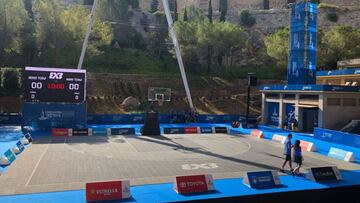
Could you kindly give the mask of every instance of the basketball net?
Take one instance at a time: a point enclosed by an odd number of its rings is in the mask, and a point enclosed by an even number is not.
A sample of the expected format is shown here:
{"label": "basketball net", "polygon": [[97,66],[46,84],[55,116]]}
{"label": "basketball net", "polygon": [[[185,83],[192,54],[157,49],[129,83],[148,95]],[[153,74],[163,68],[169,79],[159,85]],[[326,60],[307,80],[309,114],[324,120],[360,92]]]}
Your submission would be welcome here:
{"label": "basketball net", "polygon": [[165,100],[160,100],[162,99],[158,100],[158,106],[162,106],[163,105],[163,101]]}

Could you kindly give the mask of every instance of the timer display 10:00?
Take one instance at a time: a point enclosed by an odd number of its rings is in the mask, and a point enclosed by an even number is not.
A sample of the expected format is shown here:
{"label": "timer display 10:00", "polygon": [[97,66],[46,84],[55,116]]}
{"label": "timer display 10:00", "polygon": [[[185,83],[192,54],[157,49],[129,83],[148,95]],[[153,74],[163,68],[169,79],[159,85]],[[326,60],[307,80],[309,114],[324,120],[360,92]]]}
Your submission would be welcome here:
{"label": "timer display 10:00", "polygon": [[[65,89],[65,84],[63,83],[48,83],[47,85],[47,89],[61,89],[61,90]],[[31,88],[34,89],[42,89],[43,87],[43,86],[42,82],[31,82]],[[70,90],[75,90],[75,91],[79,90],[80,86],[79,84],[75,83],[69,83],[68,88]]]}

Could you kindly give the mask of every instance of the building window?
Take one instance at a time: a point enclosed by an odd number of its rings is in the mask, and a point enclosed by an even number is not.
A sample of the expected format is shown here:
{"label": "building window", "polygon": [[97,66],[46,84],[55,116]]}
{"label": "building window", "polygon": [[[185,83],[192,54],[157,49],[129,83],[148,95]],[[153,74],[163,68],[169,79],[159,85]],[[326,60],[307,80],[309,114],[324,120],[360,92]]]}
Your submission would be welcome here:
{"label": "building window", "polygon": [[344,98],[343,101],[343,106],[356,106],[356,99],[348,98]]}
{"label": "building window", "polygon": [[340,106],[340,100],[341,102],[340,98],[328,98],[327,101],[327,105],[330,106]]}

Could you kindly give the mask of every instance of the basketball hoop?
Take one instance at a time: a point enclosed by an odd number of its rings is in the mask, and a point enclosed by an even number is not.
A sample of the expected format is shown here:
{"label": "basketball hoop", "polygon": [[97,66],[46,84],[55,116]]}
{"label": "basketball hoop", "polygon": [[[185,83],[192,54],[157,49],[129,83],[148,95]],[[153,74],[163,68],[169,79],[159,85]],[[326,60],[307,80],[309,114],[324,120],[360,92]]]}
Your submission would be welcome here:
{"label": "basketball hoop", "polygon": [[163,106],[164,101],[165,102],[169,102],[171,99],[171,89],[169,88],[153,87],[149,87],[148,90],[148,101],[150,102],[154,102],[155,105],[157,102],[157,106],[159,107]]}

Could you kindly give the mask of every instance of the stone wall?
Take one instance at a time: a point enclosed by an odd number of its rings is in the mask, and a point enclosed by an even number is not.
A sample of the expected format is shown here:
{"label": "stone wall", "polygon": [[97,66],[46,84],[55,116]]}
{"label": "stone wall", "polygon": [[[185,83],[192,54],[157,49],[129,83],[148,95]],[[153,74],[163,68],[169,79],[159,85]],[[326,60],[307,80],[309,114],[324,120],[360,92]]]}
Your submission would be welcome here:
{"label": "stone wall", "polygon": [[[356,28],[360,28],[360,8],[351,8],[347,9],[336,10],[326,9],[318,9],[318,28],[325,30],[329,30],[332,26],[337,25],[349,25]],[[255,28],[262,31],[265,35],[266,34],[272,33],[281,28],[289,27],[290,23],[290,9],[273,9],[269,10],[252,10],[251,12],[252,16],[256,18],[256,23],[254,27]],[[229,20],[235,23],[239,23],[239,11],[233,10],[228,16]],[[336,23],[332,22],[327,19],[327,15],[330,13],[337,13],[339,17]]]}

